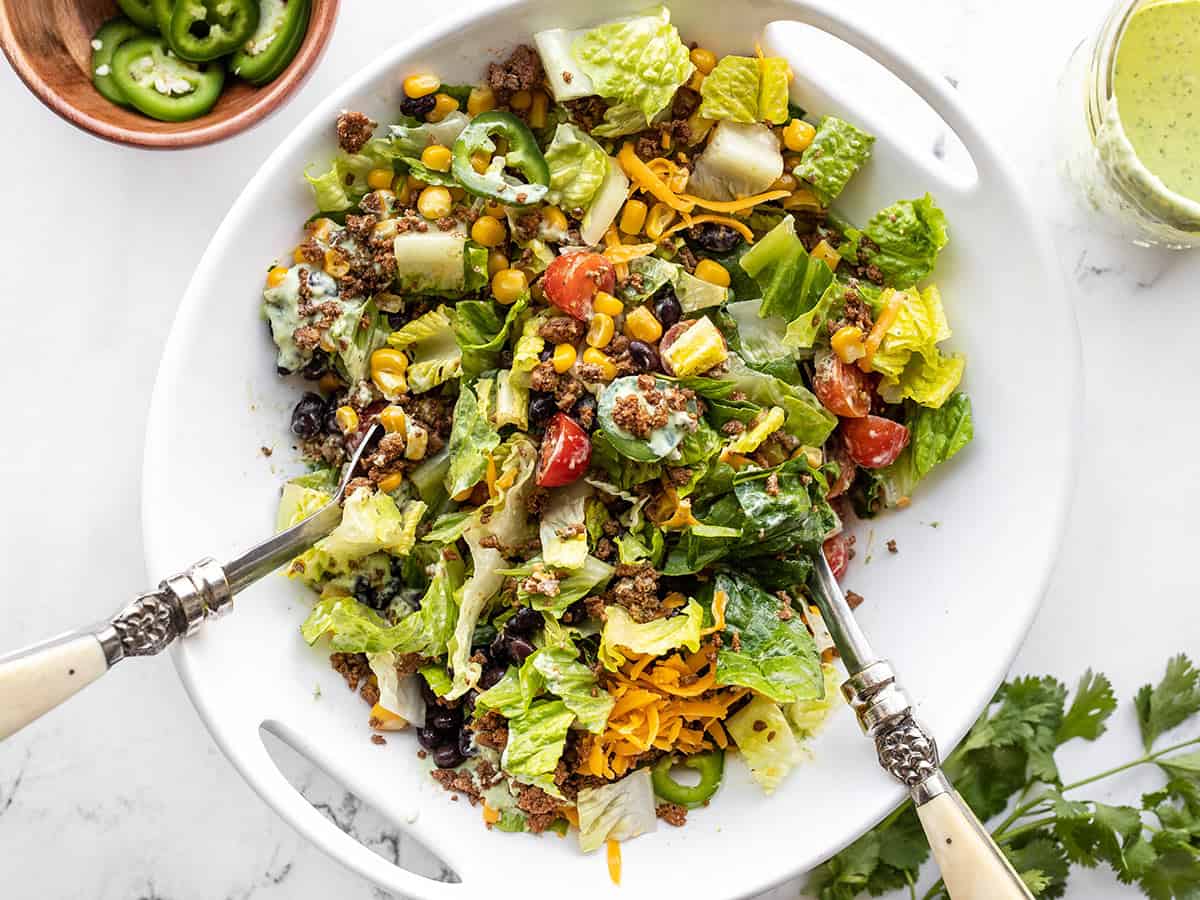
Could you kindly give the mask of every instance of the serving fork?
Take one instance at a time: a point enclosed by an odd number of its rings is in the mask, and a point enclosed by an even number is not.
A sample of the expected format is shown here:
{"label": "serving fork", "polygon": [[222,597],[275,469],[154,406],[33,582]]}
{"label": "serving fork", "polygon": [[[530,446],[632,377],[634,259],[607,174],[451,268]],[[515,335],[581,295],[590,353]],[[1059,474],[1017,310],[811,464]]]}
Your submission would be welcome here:
{"label": "serving fork", "polygon": [[178,638],[195,634],[208,620],[221,617],[232,610],[234,596],[328,535],[342,520],[342,499],[363,455],[383,429],[375,423],[364,434],[345,469],[332,499],[315,513],[221,566],[212,558],[201,559],[183,572],[163,580],[157,588],[141,595],[108,620],[67,633],[0,658],[0,740],[5,739],[83,689],[125,658],[159,654]]}

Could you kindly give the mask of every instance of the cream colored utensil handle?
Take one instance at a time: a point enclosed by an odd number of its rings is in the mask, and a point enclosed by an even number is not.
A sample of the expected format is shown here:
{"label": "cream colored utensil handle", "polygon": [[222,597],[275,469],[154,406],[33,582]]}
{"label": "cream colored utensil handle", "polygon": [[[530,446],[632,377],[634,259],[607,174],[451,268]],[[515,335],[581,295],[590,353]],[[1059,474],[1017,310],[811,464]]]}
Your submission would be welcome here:
{"label": "cream colored utensil handle", "polygon": [[950,897],[954,900],[1021,900],[1032,896],[1001,851],[957,792],[951,790],[937,795],[917,807],[917,812]]}
{"label": "cream colored utensil handle", "polygon": [[109,666],[102,644],[96,635],[88,633],[73,635],[42,644],[0,663],[0,740],[4,739],[51,710],[105,673]]}

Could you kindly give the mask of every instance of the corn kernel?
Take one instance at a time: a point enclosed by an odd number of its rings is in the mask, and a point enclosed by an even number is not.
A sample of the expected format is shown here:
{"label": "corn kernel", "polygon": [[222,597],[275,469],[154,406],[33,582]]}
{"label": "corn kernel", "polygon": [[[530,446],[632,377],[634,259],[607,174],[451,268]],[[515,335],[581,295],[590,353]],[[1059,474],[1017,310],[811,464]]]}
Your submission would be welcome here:
{"label": "corn kernel", "polygon": [[552,356],[552,364],[555,371],[560,374],[567,372],[575,363],[577,358],[576,348],[572,345],[567,343],[563,343],[555,346]]}
{"label": "corn kernel", "polygon": [[305,226],[309,237],[315,240],[322,241],[327,240],[331,232],[337,225],[330,219],[323,217],[311,221]]}
{"label": "corn kernel", "polygon": [[470,160],[473,169],[478,173],[482,174],[487,171],[491,161],[491,155],[484,151],[477,151],[471,155]]}
{"label": "corn kernel", "polygon": [[339,278],[347,274],[350,269],[349,261],[341,251],[334,248],[325,251],[323,268],[326,272],[334,277]]}
{"label": "corn kernel", "polygon": [[810,256],[817,259],[824,261],[831,271],[836,271],[840,258],[839,254],[826,240],[822,239],[812,250]]}
{"label": "corn kernel", "polygon": [[541,211],[541,221],[544,228],[550,231],[559,232],[565,231],[568,225],[566,217],[560,208],[556,206],[546,206]]}
{"label": "corn kernel", "polygon": [[422,190],[417,202],[417,207],[422,216],[428,219],[438,219],[449,215],[452,207],[452,197],[446,188],[438,186],[430,186]]}
{"label": "corn kernel", "polygon": [[795,191],[799,185],[798,179],[790,172],[785,172],[770,186],[770,190],[780,190]]}
{"label": "corn kernel", "polygon": [[409,75],[403,82],[403,89],[406,96],[412,98],[419,98],[434,93],[440,86],[440,80],[434,75],[427,73]]}
{"label": "corn kernel", "polygon": [[449,95],[444,93],[438,93],[435,97],[435,104],[434,109],[427,113],[426,120],[430,122],[439,122],[452,112],[456,111],[459,106],[458,101]]}
{"label": "corn kernel", "polygon": [[603,380],[610,381],[616,377],[617,373],[616,366],[609,357],[600,350],[594,347],[589,347],[583,352],[582,359],[585,364],[593,365],[599,367],[601,370]]}
{"label": "corn kernel", "polygon": [[495,217],[488,215],[482,215],[471,226],[471,236],[474,241],[488,248],[493,248],[503,243],[506,237],[506,231],[504,225]]}
{"label": "corn kernel", "polygon": [[528,288],[528,280],[526,275],[521,269],[508,268],[498,272],[493,276],[491,284],[492,293],[497,302],[503,305],[512,305]]}
{"label": "corn kernel", "polygon": [[520,111],[529,109],[532,103],[532,93],[528,90],[521,90],[514,93],[510,99],[509,105],[512,109]]}
{"label": "corn kernel", "polygon": [[428,168],[440,172],[450,172],[452,157],[450,148],[435,144],[427,147],[421,152],[420,161]]}
{"label": "corn kernel", "polygon": [[830,338],[831,346],[834,352],[843,363],[850,364],[865,356],[865,338],[862,329],[856,326],[846,325],[837,330]]}
{"label": "corn kernel", "polygon": [[267,277],[267,283],[268,287],[277,287],[283,282],[287,275],[288,269],[280,266],[276,266],[269,270]]}
{"label": "corn kernel", "polygon": [[810,146],[816,134],[815,127],[801,119],[793,118],[785,127],[783,133],[784,146],[789,150],[795,152],[802,152]]}
{"label": "corn kernel", "polygon": [[335,413],[335,419],[336,423],[343,433],[347,434],[357,430],[359,426],[359,417],[356,411],[347,404],[338,408]]}
{"label": "corn kernel", "polygon": [[619,223],[619,231],[629,235],[636,235],[640,233],[645,225],[648,209],[644,202],[634,199],[630,199],[625,203]]}
{"label": "corn kernel", "polygon": [[611,342],[615,329],[615,324],[612,317],[602,312],[595,312],[592,317],[585,339],[589,346],[599,348],[605,347]]}
{"label": "corn kernel", "polygon": [[490,86],[479,86],[471,89],[467,102],[467,113],[472,117],[493,109],[497,103],[494,92]]}
{"label": "corn kernel", "polygon": [[624,310],[623,305],[620,300],[608,293],[603,291],[598,291],[593,299],[593,309],[595,312],[602,313],[614,318],[622,314]]}
{"label": "corn kernel", "polygon": [[367,183],[372,190],[389,189],[391,186],[393,178],[393,171],[389,168],[376,168],[369,171],[366,179]]}
{"label": "corn kernel", "polygon": [[379,413],[379,419],[384,428],[387,433],[405,433],[407,424],[407,417],[402,407],[395,405],[388,405]]}
{"label": "corn kernel", "polygon": [[697,278],[722,287],[728,287],[730,283],[730,273],[718,263],[710,259],[702,259],[697,263],[694,273]]}
{"label": "corn kernel", "polygon": [[626,317],[624,328],[625,334],[633,339],[648,343],[658,342],[663,333],[663,327],[647,306],[641,306],[631,311]]}
{"label": "corn kernel", "polygon": [[403,482],[403,476],[398,473],[393,473],[386,476],[378,482],[378,486],[379,490],[389,494],[398,489]]}
{"label": "corn kernel", "polygon": [[698,47],[690,51],[690,59],[694,66],[705,75],[710,74],[715,67],[717,62],[715,54],[711,51],[703,48]]}
{"label": "corn kernel", "polygon": [[505,221],[507,220],[506,211],[503,205],[493,201],[489,201],[485,205],[483,210],[485,214],[490,215],[498,219]]}
{"label": "corn kernel", "polygon": [[676,211],[663,202],[657,202],[650,208],[645,225],[645,233],[648,238],[653,241],[659,240],[664,232],[670,225],[676,217]]}
{"label": "corn kernel", "polygon": [[370,359],[370,372],[372,381],[383,394],[390,399],[407,390],[406,371],[409,363],[407,355],[401,351],[391,348],[382,348],[373,352]]}
{"label": "corn kernel", "polygon": [[546,124],[549,99],[545,93],[541,91],[535,91],[532,96],[528,117],[528,121],[531,128],[539,129],[545,127]]}
{"label": "corn kernel", "polygon": [[417,422],[410,420],[407,424],[405,458],[409,460],[420,460],[425,457],[428,447],[428,440],[429,434],[427,429]]}
{"label": "corn kernel", "polygon": [[509,267],[509,261],[506,255],[502,251],[493,249],[488,256],[488,271],[489,277],[493,276]]}

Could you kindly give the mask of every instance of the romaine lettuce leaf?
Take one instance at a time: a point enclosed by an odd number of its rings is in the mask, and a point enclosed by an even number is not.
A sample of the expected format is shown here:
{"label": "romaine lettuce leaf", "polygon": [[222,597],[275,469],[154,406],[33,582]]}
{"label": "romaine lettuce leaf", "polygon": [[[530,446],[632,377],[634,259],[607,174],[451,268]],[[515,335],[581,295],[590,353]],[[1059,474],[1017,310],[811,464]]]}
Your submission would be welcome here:
{"label": "romaine lettuce leaf", "polygon": [[809,256],[796,234],[793,217],[789,215],[759,240],[739,260],[741,268],[757,282],[763,294],[758,314],[763,318],[777,316],[789,322],[805,312],[811,311],[833,279],[833,273],[824,261]]}
{"label": "romaine lettuce leaf", "polygon": [[787,326],[783,341],[787,347],[800,350],[809,349],[814,345],[826,321],[830,319],[834,310],[844,305],[844,295],[848,289],[846,285],[838,279],[833,279],[826,287],[813,307],[798,314]]}
{"label": "romaine lettuce leaf", "polygon": [[275,530],[280,532],[294,526],[315,513],[331,501],[333,495],[327,491],[303,486],[292,481],[285,484],[282,490],[277,512]]}
{"label": "romaine lettuce leaf", "polygon": [[476,716],[480,716],[489,711],[495,711],[508,718],[514,718],[527,712],[533,700],[543,691],[545,684],[544,678],[538,670],[529,664],[529,658],[519,667],[509,665],[499,682],[477,696],[474,707]]}
{"label": "romaine lettuce leaf", "polygon": [[727,719],[724,724],[750,769],[751,775],[767,794],[772,793],[791,769],[802,760],[802,750],[779,706],[765,697],[755,696],[749,704]]}
{"label": "romaine lettuce leaf", "polygon": [[476,392],[469,385],[463,385],[455,406],[451,435],[448,443],[450,463],[445,480],[446,491],[453,498],[478,483],[486,474],[488,457],[500,444],[500,437],[481,412]]}
{"label": "romaine lettuce leaf", "polygon": [[837,704],[840,692],[841,675],[833,664],[822,663],[821,668],[824,687],[824,695],[821,699],[799,700],[789,705],[785,710],[785,715],[800,739],[804,740],[816,734],[826,722]]}
{"label": "romaine lettuce leaf", "polygon": [[567,732],[575,718],[575,713],[570,710],[562,700],[540,700],[532,702],[528,710],[509,720],[508,740],[502,755],[502,767],[505,772],[520,779],[546,775],[553,773],[563,752]]}
{"label": "romaine lettuce leaf", "polygon": [[609,606],[605,608],[605,620],[598,656],[607,670],[616,671],[626,660],[623,650],[641,654],[660,655],[678,647],[685,647],[693,652],[699,649],[700,635],[703,617],[703,608],[696,600],[691,599],[682,614],[643,623],[636,622],[622,606]]}
{"label": "romaine lettuce leaf", "polygon": [[589,732],[596,733],[603,731],[615,701],[611,694],[599,688],[597,677],[589,667],[577,659],[575,651],[570,649],[557,649],[548,647],[539,650],[528,658],[522,668],[529,666],[540,675],[547,690],[561,698],[567,707],[575,714],[580,725]]}
{"label": "romaine lettuce leaf", "polygon": [[387,344],[398,349],[413,348],[413,356],[407,371],[407,378],[410,390],[414,393],[423,393],[450,379],[459,377],[462,372],[462,354],[456,339],[453,320],[447,307],[440,306],[410,321],[389,336]]}
{"label": "romaine lettuce leaf", "polygon": [[[613,567],[589,554],[581,566],[574,570],[559,572],[548,566],[540,559],[531,560],[521,566],[504,569],[501,574],[518,579],[517,596],[519,601],[539,611],[549,613],[557,620],[569,606],[591,594],[599,593],[613,574]],[[527,591],[524,582],[537,571],[557,580],[557,592],[552,595]]]}
{"label": "romaine lettuce leaf", "polygon": [[553,138],[545,153],[545,158],[550,171],[550,191],[545,199],[549,203],[559,205],[567,209],[586,209],[599,190],[607,173],[608,157],[604,149],[583,130],[569,123],[558,124]]}
{"label": "romaine lettuce leaf", "polygon": [[619,290],[622,299],[628,304],[633,304],[647,299],[654,294],[664,285],[669,283],[673,285],[677,282],[679,274],[682,270],[680,266],[655,256],[651,255],[637,258],[629,263],[630,273],[639,275],[640,279],[629,279],[622,283]]}
{"label": "romaine lettuce leaf", "polygon": [[780,618],[781,601],[746,576],[720,573],[704,591],[710,605],[717,592],[724,592],[727,598],[725,610],[726,634],[738,634],[738,651],[730,638],[725,638],[718,653],[716,678],[719,685],[742,685],[781,704],[823,697],[820,660],[812,637],[797,613],[785,620]]}
{"label": "romaine lettuce leaf", "polygon": [[368,654],[368,663],[377,680],[379,691],[379,705],[417,727],[424,727],[426,705],[422,696],[417,675],[400,676],[396,668],[396,655],[394,651]]}
{"label": "romaine lettuce leaf", "polygon": [[471,659],[472,637],[485,609],[502,586],[503,578],[499,571],[503,564],[503,557],[495,548],[481,546],[480,542],[483,536],[478,529],[472,529],[463,534],[471,554],[473,571],[462,588],[457,620],[452,634],[447,642],[450,669],[452,673],[452,687],[446,696],[454,700],[476,686],[483,668]]}
{"label": "romaine lettuce leaf", "polygon": [[637,17],[605,24],[584,33],[574,44],[572,50],[581,67],[591,80],[597,94],[606,98],[628,102],[639,109],[646,123],[671,102],[676,89],[688,79],[693,70],[688,48],[681,40],[677,30],[670,22],[670,12],[664,5]]}
{"label": "romaine lettuce leaf", "polygon": [[389,495],[362,487],[344,501],[342,520],[332,532],[294,560],[288,570],[288,575],[312,584],[327,575],[348,572],[352,564],[376,552],[385,551],[398,556],[408,555],[414,545],[416,529],[427,508],[421,500],[406,501],[402,510]]}
{"label": "romaine lettuce leaf", "polygon": [[374,351],[386,345],[391,329],[386,316],[380,313],[373,301],[369,301],[362,307],[353,336],[339,350],[336,359],[337,368],[344,376],[348,384],[354,385],[368,377],[370,356]]}
{"label": "romaine lettuce leaf", "polygon": [[[932,272],[939,252],[945,247],[949,239],[945,215],[928,193],[921,198],[900,201],[876,213],[862,230],[850,228],[845,231],[848,240],[838,249],[844,258],[861,265],[874,265],[880,269],[888,285],[900,288],[909,288],[919,283]],[[865,235],[872,242],[864,246],[862,240]]]}
{"label": "romaine lettuce leaf", "polygon": [[[872,368],[884,375],[878,390],[888,402],[897,403],[910,399],[927,406],[938,407],[954,392],[961,380],[965,367],[965,359],[960,356],[943,357],[936,344],[949,338],[951,334],[937,287],[931,285],[922,292],[913,287],[901,294],[903,301],[895,320],[886,332],[878,350],[872,358]],[[881,302],[888,302],[889,296],[886,291]]]}
{"label": "romaine lettuce leaf", "polygon": [[438,122],[426,122],[414,125],[394,125],[390,127],[388,141],[393,156],[420,157],[421,153],[426,147],[435,144],[451,147],[469,121],[468,115],[459,111],[453,111]]}
{"label": "romaine lettuce leaf", "polygon": [[537,459],[537,451],[531,440],[521,432],[510,437],[494,451],[493,456],[497,471],[496,496],[483,506],[476,515],[479,529],[483,534],[495,537],[505,550],[522,546],[532,535],[532,529],[525,501],[535,487],[534,475]]}
{"label": "romaine lettuce leaf", "polygon": [[702,83],[700,91],[702,100],[698,113],[701,118],[748,123],[767,121],[780,125],[788,118],[788,67],[785,59],[733,56],[724,56]]}
{"label": "romaine lettuce leaf", "polygon": [[823,407],[813,394],[800,384],[789,384],[776,377],[750,369],[738,357],[731,355],[728,362],[729,372],[722,378],[732,383],[732,389],[744,393],[748,402],[763,408],[779,405],[786,413],[784,429],[808,446],[822,446],[837,424],[837,419]]}
{"label": "romaine lettuce leaf", "polygon": [[761,300],[756,299],[730,303],[724,308],[725,317],[718,316],[718,324],[732,347],[749,367],[779,377],[795,380],[796,366],[794,351],[786,342],[784,337],[789,328],[788,321],[778,316],[760,317]]}
{"label": "romaine lettuce leaf", "polygon": [[615,138],[635,134],[647,128],[648,123],[645,115],[641,109],[632,103],[624,102],[618,102],[608,107],[605,111],[602,123],[593,129],[592,134],[605,138]]}
{"label": "romaine lettuce leaf", "polygon": [[567,486],[554,490],[542,512],[539,531],[543,560],[547,565],[559,568],[579,569],[588,557],[588,544],[585,523],[585,504],[592,491],[590,486],[581,480]]}
{"label": "romaine lettuce leaf", "polygon": [[[869,480],[871,498],[886,507],[894,507],[911,499],[916,485],[938,465],[949,460],[973,439],[973,424],[970,400],[964,393],[954,393],[942,406],[935,408],[926,407],[913,402],[908,403],[905,423],[910,432],[910,443],[893,464],[885,468],[865,473],[860,476]],[[867,507],[864,512],[873,513],[867,498],[860,498],[860,503]]]}
{"label": "romaine lettuce leaf", "polygon": [[367,180],[368,173],[375,168],[390,168],[393,160],[398,154],[386,139],[375,138],[368,141],[357,154],[341,154],[333,159],[325,172],[314,176],[305,171],[304,176],[312,188],[318,210],[322,212],[341,212],[351,209],[370,190]]}
{"label": "romaine lettuce leaf", "polygon": [[657,826],[655,799],[649,766],[643,767],[616,781],[599,787],[580,790],[577,799],[579,819],[579,840],[581,851],[590,852],[600,848],[608,840],[624,841],[655,830]]}
{"label": "romaine lettuce leaf", "polygon": [[800,162],[793,170],[793,174],[811,184],[822,204],[827,206],[838,197],[850,179],[869,158],[875,137],[834,116],[824,116],[809,147],[804,150]]}
{"label": "romaine lettuce leaf", "polygon": [[492,301],[460,300],[454,308],[454,332],[461,354],[461,364],[463,377],[472,378],[489,369],[495,369],[500,351],[507,340],[510,331],[529,303],[529,295],[523,295],[511,304],[502,318],[500,308]]}

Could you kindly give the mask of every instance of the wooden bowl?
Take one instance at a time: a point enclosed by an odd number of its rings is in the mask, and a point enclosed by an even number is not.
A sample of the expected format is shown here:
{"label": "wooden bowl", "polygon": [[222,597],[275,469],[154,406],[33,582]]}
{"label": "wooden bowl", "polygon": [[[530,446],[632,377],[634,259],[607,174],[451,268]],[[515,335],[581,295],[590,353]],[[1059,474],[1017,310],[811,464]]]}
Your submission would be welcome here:
{"label": "wooden bowl", "polygon": [[114,0],[0,0],[0,46],[20,78],[46,106],[73,125],[112,142],[149,148],[174,149],[204,145],[230,137],[263,120],[299,87],[320,57],[333,30],[340,0],[313,0],[308,32],[295,58],[275,80],[259,88],[230,76],[217,104],[204,116],[185,122],[161,122],[109,102],[95,90],[90,79],[91,37],[103,22],[119,14]]}

